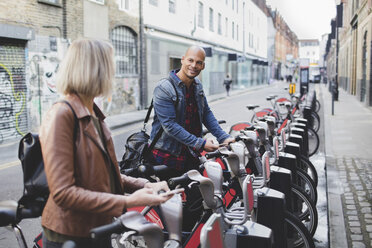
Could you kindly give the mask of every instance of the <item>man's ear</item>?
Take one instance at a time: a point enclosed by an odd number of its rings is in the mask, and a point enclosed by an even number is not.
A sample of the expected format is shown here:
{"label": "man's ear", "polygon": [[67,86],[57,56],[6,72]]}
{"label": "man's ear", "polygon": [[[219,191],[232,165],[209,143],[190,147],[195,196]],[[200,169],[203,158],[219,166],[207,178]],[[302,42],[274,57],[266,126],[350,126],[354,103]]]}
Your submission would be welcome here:
{"label": "man's ear", "polygon": [[203,70],[205,67],[205,62],[203,62],[203,65],[201,70]]}

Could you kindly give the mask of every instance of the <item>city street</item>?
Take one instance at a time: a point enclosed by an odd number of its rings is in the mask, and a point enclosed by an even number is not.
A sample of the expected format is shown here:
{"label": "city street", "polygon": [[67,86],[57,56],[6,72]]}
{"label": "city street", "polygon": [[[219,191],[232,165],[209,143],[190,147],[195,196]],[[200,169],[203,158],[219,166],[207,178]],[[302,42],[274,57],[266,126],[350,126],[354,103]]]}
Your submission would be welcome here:
{"label": "city street", "polygon": [[[218,120],[225,119],[227,123],[221,125],[225,130],[229,132],[229,126],[237,122],[246,121],[250,120],[252,115],[246,107],[249,104],[257,104],[263,107],[270,107],[270,103],[265,100],[266,96],[272,94],[287,97],[288,93],[283,89],[289,85],[283,82],[278,81],[270,86],[265,85],[249,90],[232,92],[231,97],[226,97],[222,95],[216,100],[210,99],[210,107]],[[0,146],[1,151],[0,164],[0,199],[4,200],[7,199],[17,200],[20,196],[22,192],[22,173],[20,165],[17,161],[17,143],[9,146],[5,145]],[[326,196],[326,185],[324,173],[325,156],[324,153],[324,136],[323,125],[318,133],[319,133],[321,144],[318,153],[311,158],[311,160],[318,170],[319,178],[318,192],[319,198],[317,207],[319,216],[319,223],[317,231],[314,237],[317,247],[328,247],[327,205]],[[120,160],[123,154],[124,145],[127,137],[134,132],[138,131],[142,126],[141,122],[113,130],[112,130],[117,157]],[[28,244],[31,244],[33,239],[41,230],[40,219],[24,220],[20,224],[26,237]],[[16,242],[13,234],[4,228],[0,228],[0,247],[16,247]],[[322,119],[323,112],[319,112]]]}

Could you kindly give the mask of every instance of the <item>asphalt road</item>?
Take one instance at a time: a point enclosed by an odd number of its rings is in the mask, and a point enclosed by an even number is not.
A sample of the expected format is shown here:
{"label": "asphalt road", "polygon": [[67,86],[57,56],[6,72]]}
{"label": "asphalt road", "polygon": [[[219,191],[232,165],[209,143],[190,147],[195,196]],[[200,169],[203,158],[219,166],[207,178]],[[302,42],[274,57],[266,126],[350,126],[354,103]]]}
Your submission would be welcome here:
{"label": "asphalt road", "polygon": [[[257,104],[263,107],[270,107],[270,103],[265,100],[267,95],[274,94],[287,97],[288,93],[284,89],[287,83],[278,83],[259,89],[249,91],[211,102],[210,106],[215,115],[218,120],[226,120],[227,124],[222,124],[222,128],[229,132],[229,126],[235,123],[243,121],[250,121],[252,114],[245,106],[249,104]],[[12,145],[0,155],[0,200],[18,200],[22,192],[22,173],[20,165],[17,161],[17,145]],[[327,235],[328,231],[327,220],[325,184],[324,173],[324,146],[321,144],[319,152],[311,158],[312,161],[317,168],[319,175],[319,184],[318,189],[319,199],[318,204],[319,222],[319,226],[314,238],[315,238],[317,247],[328,247],[328,239]],[[141,122],[118,129],[112,131],[117,157],[120,160],[124,152],[124,145],[128,136],[142,127]],[[33,238],[41,231],[40,223],[40,219],[23,220],[20,224],[28,244],[31,248]],[[0,226],[0,248],[17,247],[16,239],[10,231]],[[324,136],[320,135],[321,143],[324,142]],[[321,125],[320,134],[324,131]]]}

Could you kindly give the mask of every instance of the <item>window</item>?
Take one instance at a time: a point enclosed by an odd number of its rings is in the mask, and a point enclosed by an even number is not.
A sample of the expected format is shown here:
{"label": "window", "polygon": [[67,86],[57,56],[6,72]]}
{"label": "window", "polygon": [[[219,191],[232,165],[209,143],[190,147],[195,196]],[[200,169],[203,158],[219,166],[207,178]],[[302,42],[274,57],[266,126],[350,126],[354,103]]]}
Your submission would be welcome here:
{"label": "window", "polygon": [[236,0],[236,11],[238,14],[238,8],[239,10],[238,4],[238,0]]}
{"label": "window", "polygon": [[228,19],[226,16],[225,21],[225,35],[227,38],[228,34]]}
{"label": "window", "polygon": [[234,39],[235,38],[234,33],[234,29],[235,25],[233,21],[232,23],[232,39]]}
{"label": "window", "polygon": [[159,45],[159,41],[155,40],[151,40],[151,74],[160,74],[160,58],[159,49],[160,49]]}
{"label": "window", "polygon": [[209,8],[209,30],[213,32],[214,30],[213,16],[214,12],[213,14],[213,9],[211,8]]}
{"label": "window", "polygon": [[171,13],[175,13],[176,11],[176,2],[175,1],[177,0],[169,0],[169,12]]}
{"label": "window", "polygon": [[236,32],[236,39],[239,40],[239,26],[237,23]]}
{"label": "window", "polygon": [[233,0],[231,1],[232,5],[232,10],[234,10],[234,1],[236,0]]}
{"label": "window", "polygon": [[154,6],[158,6],[158,0],[149,0],[149,4],[153,5]]}
{"label": "window", "polygon": [[115,50],[116,70],[116,76],[121,76],[131,74],[137,74],[137,38],[135,32],[124,26],[120,26],[113,29],[111,37],[112,43]]}
{"label": "window", "polygon": [[203,16],[204,7],[202,2],[199,2],[198,5],[198,26],[203,28],[204,27],[204,23]]}
{"label": "window", "polygon": [[228,5],[228,0],[226,0],[226,5]]}
{"label": "window", "polygon": [[222,23],[222,18],[221,13],[218,13],[218,34],[220,34],[221,36],[222,32],[222,24],[221,21]]}
{"label": "window", "polygon": [[122,10],[129,10],[129,0],[118,0],[119,9]]}
{"label": "window", "polygon": [[61,4],[60,0],[38,0],[39,3],[43,3],[55,6],[59,6],[60,8]]}
{"label": "window", "polygon": [[104,4],[104,0],[91,0],[89,1],[95,2],[100,4]]}

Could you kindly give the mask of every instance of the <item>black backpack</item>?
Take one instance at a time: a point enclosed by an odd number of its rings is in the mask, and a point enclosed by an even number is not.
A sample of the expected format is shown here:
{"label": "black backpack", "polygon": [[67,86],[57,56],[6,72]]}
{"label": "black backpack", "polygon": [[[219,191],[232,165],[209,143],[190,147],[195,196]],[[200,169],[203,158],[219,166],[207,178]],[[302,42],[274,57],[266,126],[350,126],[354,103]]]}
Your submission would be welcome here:
{"label": "black backpack", "polygon": [[[25,208],[31,211],[33,216],[28,217],[37,217],[41,215],[49,195],[49,190],[44,168],[42,153],[38,134],[34,133],[28,133],[20,140],[18,152],[18,157],[22,164],[24,188],[22,197],[18,202],[20,208]],[[64,100],[60,101],[67,104],[73,112],[75,120],[74,131],[74,140],[76,140],[76,136],[78,125],[77,117],[69,102]]]}
{"label": "black backpack", "polygon": [[[119,163],[120,168],[120,172],[126,174],[126,170],[133,168],[137,168],[139,166],[144,164],[147,165],[151,164],[153,162],[151,152],[157,142],[161,136],[163,132],[163,128],[161,127],[149,146],[148,140],[149,142],[150,136],[146,132],[146,126],[148,122],[151,112],[153,108],[153,100],[152,100],[149,108],[145,117],[143,129],[139,132],[134,133],[128,137],[125,146],[125,151],[121,161]],[[178,93],[173,83],[170,80],[170,82],[174,89],[177,97],[176,100],[175,107],[177,110],[178,100]]]}

